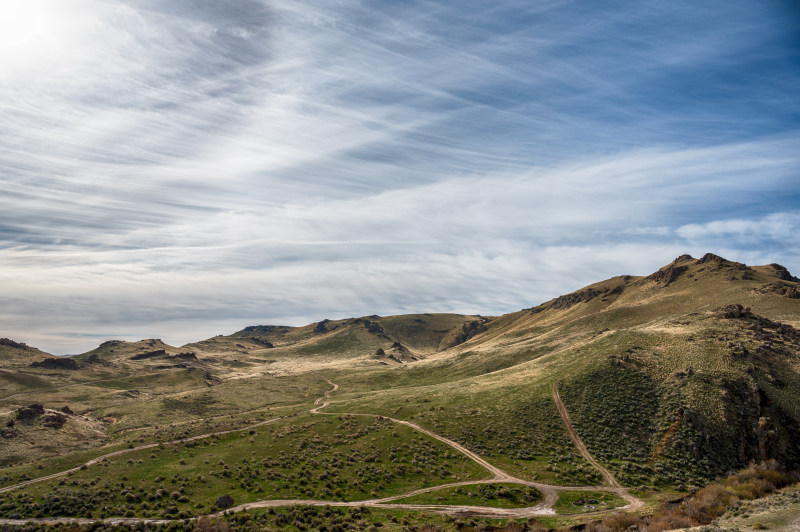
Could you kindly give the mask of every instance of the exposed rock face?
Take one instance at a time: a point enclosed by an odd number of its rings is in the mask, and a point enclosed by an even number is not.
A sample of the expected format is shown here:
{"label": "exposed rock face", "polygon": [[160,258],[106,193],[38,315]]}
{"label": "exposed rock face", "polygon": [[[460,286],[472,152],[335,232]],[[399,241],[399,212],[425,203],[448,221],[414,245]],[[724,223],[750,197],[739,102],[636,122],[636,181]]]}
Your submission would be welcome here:
{"label": "exposed rock face", "polygon": [[164,349],[156,350],[137,354],[131,357],[131,360],[141,360],[168,355]]}
{"label": "exposed rock face", "polygon": [[255,337],[250,337],[247,339],[255,343],[263,346],[267,348],[274,348],[274,345],[269,341],[263,338]]}
{"label": "exposed rock face", "polygon": [[763,462],[772,459],[783,458],[786,452],[786,445],[780,438],[777,429],[771,419],[764,417],[760,417],[758,421],[755,433],[757,440],[757,452],[756,459]]}
{"label": "exposed rock face", "polygon": [[327,325],[326,327],[327,323],[331,320],[325,319],[317,323],[317,324],[314,330],[315,333],[320,334],[327,332],[328,332]]}
{"label": "exposed rock face", "polygon": [[43,418],[43,423],[46,427],[58,429],[62,428],[67,421],[67,417],[63,413],[57,412],[47,413]]}
{"label": "exposed rock face", "polygon": [[197,355],[193,352],[186,352],[184,353],[179,353],[174,357],[188,360],[197,360]]}
{"label": "exposed rock face", "polygon": [[98,363],[102,364],[104,361],[95,353],[86,358],[85,361],[91,364],[95,364]]}
{"label": "exposed rock face", "polygon": [[661,286],[666,287],[670,285],[674,281],[682,274],[687,271],[688,267],[684,265],[678,266],[672,264],[656,272],[647,277],[647,279],[661,285]]}
{"label": "exposed rock face", "polygon": [[43,405],[39,404],[33,404],[26,407],[22,407],[17,410],[16,415],[17,419],[22,420],[29,419],[33,419],[44,414],[44,409]]}
{"label": "exposed rock face", "polygon": [[571,307],[576,304],[588,302],[603,294],[603,292],[592,288],[557,297],[552,304],[552,308],[557,309],[566,309]]}
{"label": "exposed rock face", "polygon": [[228,508],[234,505],[235,503],[234,499],[230,495],[226,494],[221,496],[217,499],[216,504],[217,508],[223,509],[224,508]]}
{"label": "exposed rock face", "polygon": [[487,330],[483,318],[481,320],[473,320],[467,323],[462,324],[461,329],[458,331],[451,330],[442,340],[439,345],[439,350],[441,351],[461,344],[467,341],[473,337]]}
{"label": "exposed rock face", "polygon": [[271,334],[275,333],[280,334],[288,332],[290,328],[286,326],[262,325],[258,325],[256,326],[248,326],[244,328],[244,331],[247,332],[263,334]]}
{"label": "exposed rock face", "polygon": [[0,338],[0,345],[8,346],[9,347],[21,349],[22,348],[28,348],[27,344],[19,342],[16,342],[7,338]]}
{"label": "exposed rock face", "polygon": [[207,386],[213,386],[219,384],[223,382],[220,378],[212,374],[209,370],[204,373],[204,379]]}
{"label": "exposed rock face", "polygon": [[773,275],[779,279],[786,281],[796,282],[800,282],[800,278],[791,275],[787,268],[781,265],[776,263],[769,264],[774,271]]}
{"label": "exposed rock face", "polygon": [[698,260],[698,264],[702,264],[712,262],[727,262],[727,260],[719,256],[712,253],[707,253]]}
{"label": "exposed rock face", "polygon": [[74,415],[74,413],[71,409],[70,407],[65,405],[65,406],[60,409],[61,412],[70,415]]}
{"label": "exposed rock face", "polygon": [[30,366],[34,367],[50,369],[61,369],[74,370],[79,368],[78,364],[74,359],[68,358],[57,357],[55,358],[50,358],[31,363]]}
{"label": "exposed rock face", "polygon": [[[528,309],[534,314],[545,311],[550,308],[555,309],[567,309],[577,304],[589,302],[598,297],[607,297],[620,294],[625,290],[625,285],[621,284],[611,288],[601,288],[603,289],[588,288],[558,297],[550,302]],[[620,278],[626,283],[632,278],[627,275]]]}
{"label": "exposed rock face", "polygon": [[773,293],[785,297],[792,299],[800,299],[800,292],[796,287],[783,283],[775,282],[777,283],[769,283],[754,289],[757,292],[763,294]]}
{"label": "exposed rock face", "polygon": [[114,347],[118,346],[122,344],[122,341],[116,340],[112,340],[104,342],[98,347],[103,348],[107,348]]}
{"label": "exposed rock face", "polygon": [[707,268],[720,270],[725,269],[731,269],[735,271],[740,271],[752,273],[752,269],[742,263],[731,261],[717,255],[711,253],[707,253],[702,258],[698,260],[697,264],[708,264]]}
{"label": "exposed rock face", "polygon": [[738,305],[729,305],[720,310],[720,316],[727,319],[740,319],[745,320],[749,323],[748,330],[753,331],[755,340],[767,340],[772,339],[779,343],[785,339],[790,339],[793,341],[800,341],[800,332],[789,324],[777,322],[752,313],[749,308]]}
{"label": "exposed rock face", "polygon": [[729,319],[736,319],[745,318],[750,316],[750,309],[746,308],[739,304],[735,304],[733,305],[729,305],[720,310],[719,314],[722,318]]}
{"label": "exposed rock face", "polygon": [[364,320],[364,327],[367,328],[368,332],[375,334],[384,333],[384,328],[377,322],[373,322],[369,320]]}

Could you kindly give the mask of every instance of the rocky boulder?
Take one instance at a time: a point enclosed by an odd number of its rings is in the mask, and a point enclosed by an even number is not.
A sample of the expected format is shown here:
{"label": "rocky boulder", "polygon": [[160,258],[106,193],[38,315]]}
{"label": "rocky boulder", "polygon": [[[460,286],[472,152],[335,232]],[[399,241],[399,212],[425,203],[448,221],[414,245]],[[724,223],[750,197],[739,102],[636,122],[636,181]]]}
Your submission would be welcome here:
{"label": "rocky boulder", "polygon": [[75,360],[70,358],[54,357],[56,358],[48,358],[41,361],[34,362],[30,364],[31,367],[51,369],[62,369],[73,370],[78,369],[79,366]]}
{"label": "rocky boulder", "polygon": [[156,357],[167,356],[167,352],[163,348],[158,350],[150,351],[142,353],[137,354],[131,357],[131,360],[142,360]]}
{"label": "rocky boulder", "polygon": [[19,349],[28,348],[27,344],[19,342],[16,342],[7,338],[0,338],[0,345]]}
{"label": "rocky boulder", "polygon": [[43,418],[43,423],[46,427],[58,429],[62,428],[67,421],[67,417],[63,414],[59,412],[53,412],[46,414]]}
{"label": "rocky boulder", "polygon": [[773,263],[769,265],[773,270],[773,275],[779,279],[786,281],[796,282],[800,282],[800,279],[794,276],[788,271],[786,267],[776,263]]}
{"label": "rocky boulder", "polygon": [[19,408],[16,413],[16,418],[19,420],[33,419],[44,414],[44,410],[43,405],[39,404],[31,404],[30,406],[24,407]]}
{"label": "rocky boulder", "polygon": [[664,287],[668,286],[674,281],[683,273],[687,271],[688,267],[685,265],[677,266],[673,264],[661,269],[646,278]]}
{"label": "rocky boulder", "polygon": [[235,501],[230,495],[226,494],[219,497],[216,502],[216,507],[222,509],[232,507],[235,503]]}

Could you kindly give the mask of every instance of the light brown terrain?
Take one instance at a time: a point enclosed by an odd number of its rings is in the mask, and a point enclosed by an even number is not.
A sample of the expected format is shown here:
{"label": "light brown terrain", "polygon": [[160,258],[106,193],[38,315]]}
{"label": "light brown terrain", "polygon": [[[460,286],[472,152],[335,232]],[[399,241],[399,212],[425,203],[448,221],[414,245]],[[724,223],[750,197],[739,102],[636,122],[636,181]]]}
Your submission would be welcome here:
{"label": "light brown terrain", "polygon": [[[780,265],[751,267],[708,254],[700,259],[683,256],[647,277],[618,276],[531,308],[498,317],[424,314],[322,321],[302,327],[262,325],[176,348],[154,338],[137,342],[110,341],[76,357],[58,358],[12,340],[0,342],[0,409],[5,417],[0,454],[0,501],[6,525],[29,519],[56,523],[62,517],[90,522],[160,524],[203,515],[222,517],[221,510],[256,512],[261,508],[313,507],[372,508],[383,517],[396,512],[487,519],[550,519],[553,525],[584,523],[608,514],[649,512],[749,463],[770,462],[790,470],[800,466],[800,336],[800,282]],[[125,491],[141,494],[122,502],[111,490],[93,511],[59,502],[99,482],[114,482],[115,474],[137,480]],[[184,490],[171,504],[147,497],[148,487],[162,484],[170,477]],[[585,501],[604,493],[622,500],[605,510]],[[539,498],[517,501],[505,485],[535,490]],[[221,509],[214,502],[223,493],[237,502]],[[51,507],[76,514],[37,516]],[[204,481],[190,482],[184,468]],[[313,468],[328,462],[329,475]]]}

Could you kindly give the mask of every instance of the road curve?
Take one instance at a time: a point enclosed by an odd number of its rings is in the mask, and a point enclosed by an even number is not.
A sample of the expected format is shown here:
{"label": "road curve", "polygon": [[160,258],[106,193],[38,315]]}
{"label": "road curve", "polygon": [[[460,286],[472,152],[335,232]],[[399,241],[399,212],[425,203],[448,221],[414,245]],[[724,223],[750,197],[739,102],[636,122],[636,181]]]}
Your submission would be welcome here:
{"label": "road curve", "polygon": [[[604,477],[611,486],[557,486],[523,480],[513,476],[491,464],[481,457],[458,443],[428,430],[414,423],[374,414],[350,413],[328,413],[319,411],[330,404],[327,400],[339,386],[327,379],[332,388],[315,401],[311,413],[321,415],[352,415],[382,418],[407,426],[450,446],[489,471],[492,476],[486,479],[459,482],[418,489],[402,494],[383,498],[349,502],[337,501],[293,499],[256,501],[229,508],[224,512],[237,512],[251,509],[299,505],[342,507],[368,507],[436,512],[454,515],[496,518],[527,518],[555,513],[552,508],[558,499],[558,492],[574,490],[596,490],[612,492],[628,501],[625,507],[582,514],[587,515],[600,515],[627,509],[634,509],[642,507],[644,502],[629,494],[627,490],[619,485],[611,474],[596,462],[575,433],[565,407],[558,394],[558,382],[553,387],[553,396],[568,432],[583,456],[603,473]],[[520,484],[537,488],[544,496],[543,502],[535,506],[524,508],[501,508],[459,505],[411,504],[393,503],[393,501],[445,488],[497,482]],[[94,519],[51,517],[53,518],[0,519],[1,525],[22,525],[26,523],[55,524],[75,523],[86,524],[101,522],[107,524],[166,524],[183,520],[148,519],[144,518],[116,518]],[[241,428],[195,436],[162,443],[176,444],[239,431],[268,424],[282,418],[276,418]],[[37,482],[59,477],[78,470],[83,466],[72,469],[20,483],[0,489],[0,494]],[[161,443],[155,443],[109,453],[86,462],[84,466],[90,466],[110,457],[134,451],[156,447]],[[218,512],[210,515],[219,517],[223,512]]]}

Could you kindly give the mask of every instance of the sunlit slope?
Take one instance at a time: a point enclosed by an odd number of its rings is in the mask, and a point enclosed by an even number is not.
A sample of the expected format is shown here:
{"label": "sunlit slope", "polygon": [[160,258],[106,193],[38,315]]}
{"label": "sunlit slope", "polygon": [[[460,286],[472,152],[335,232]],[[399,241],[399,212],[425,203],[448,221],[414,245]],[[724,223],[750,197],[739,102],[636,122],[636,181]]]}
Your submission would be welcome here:
{"label": "sunlit slope", "polygon": [[31,364],[40,365],[43,361],[46,367],[48,361],[53,362],[57,357],[21,342],[17,342],[7,338],[0,338],[0,371],[21,368],[36,367]]}
{"label": "sunlit slope", "polygon": [[361,407],[376,410],[388,408],[446,433],[498,461],[513,463],[521,470],[547,478],[555,471],[563,482],[574,480],[585,467],[569,448],[551,402],[551,384],[560,380],[563,398],[574,417],[574,426],[592,451],[628,485],[699,483],[754,460],[774,459],[794,466],[800,462],[800,339],[792,325],[800,316],[797,281],[778,264],[751,268],[709,254],[698,260],[684,255],[648,277],[616,277],[529,309],[500,317],[486,324],[486,330],[456,347],[394,372],[361,377],[375,391],[355,402]]}
{"label": "sunlit slope", "polygon": [[221,362],[220,357],[235,359],[242,365],[257,365],[266,361],[279,362],[290,360],[299,364],[320,363],[332,359],[339,362],[358,358],[367,365],[388,365],[412,362],[436,352],[459,344],[481,331],[488,318],[450,314],[417,314],[387,317],[371,316],[338,320],[326,320],[300,327],[267,325],[251,326],[228,336],[218,336],[196,343],[188,344],[183,348],[195,350],[200,358],[209,358]]}
{"label": "sunlit slope", "polygon": [[158,340],[106,342],[96,349],[72,358],[76,367],[38,367],[29,361],[56,358],[27,347],[0,346],[14,351],[17,366],[0,374],[8,396],[2,406],[10,412],[35,402],[55,410],[66,404],[119,444],[152,438],[159,427],[170,426],[175,435],[202,432],[209,418],[214,424],[249,411],[260,415],[301,411],[328,387],[326,378],[340,384],[330,411],[373,413],[413,421],[455,440],[497,464],[528,478],[572,485],[600,483],[603,479],[574,449],[553,401],[552,386],[557,382],[576,429],[592,453],[626,485],[694,485],[754,460],[775,460],[790,465],[800,464],[800,376],[800,340],[792,325],[800,322],[798,280],[779,265],[749,267],[709,254],[698,260],[684,255],[647,277],[617,276],[536,306],[495,318],[449,314],[429,314],[325,320],[300,327],[260,325],[175,348]]}

